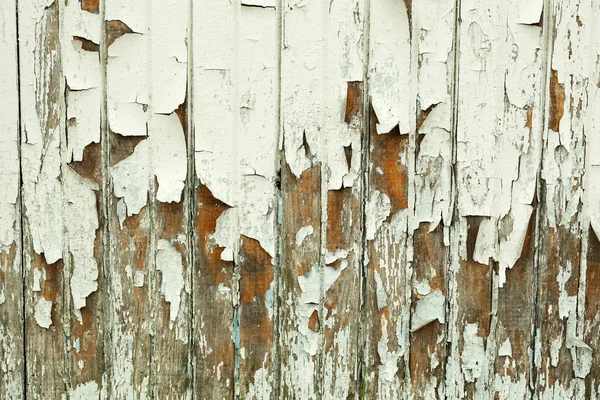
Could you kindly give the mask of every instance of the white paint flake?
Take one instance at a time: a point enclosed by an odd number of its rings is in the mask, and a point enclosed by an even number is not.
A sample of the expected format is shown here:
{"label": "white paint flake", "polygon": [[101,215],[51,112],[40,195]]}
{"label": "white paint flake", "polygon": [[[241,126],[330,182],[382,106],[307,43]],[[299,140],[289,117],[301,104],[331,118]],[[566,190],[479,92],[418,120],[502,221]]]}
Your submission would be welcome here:
{"label": "white paint flake", "polygon": [[464,340],[463,349],[461,355],[461,366],[465,381],[468,382],[472,382],[481,377],[484,366],[487,365],[486,360],[486,354],[485,350],[484,339],[478,336],[478,324],[466,324],[464,328],[463,335]]}
{"label": "white paint flake", "polygon": [[452,101],[451,94],[454,63],[451,57],[454,27],[455,3],[446,1],[425,0],[412,3],[412,13],[419,26],[419,32],[413,39],[416,43],[418,54],[417,83],[417,112],[430,111],[417,132],[421,140],[416,157],[414,182],[415,188],[415,216],[412,227],[416,230],[421,222],[431,222],[434,229],[442,219],[447,227],[451,222],[453,203],[451,183],[452,177],[451,131],[452,119]]}
{"label": "white paint flake", "polygon": [[145,274],[143,271],[137,270],[136,270],[134,275],[133,278],[133,286],[136,287],[142,287],[144,286]]}
{"label": "white paint flake", "polygon": [[63,179],[65,193],[67,197],[65,212],[66,234],[69,250],[72,257],[73,269],[70,283],[74,312],[80,323],[82,323],[81,309],[86,306],[86,299],[92,292],[97,291],[98,263],[94,256],[94,248],[96,237],[96,231],[99,227],[95,191],[99,190],[98,185],[91,181],[80,176],[73,169],[66,167],[64,171]]}
{"label": "white paint flake", "polygon": [[[361,128],[358,120],[345,121],[345,111],[349,82],[361,82],[363,78],[363,59],[362,38],[363,32],[362,1],[332,2],[329,8],[325,3],[288,1],[284,9],[284,41],[282,55],[282,70],[284,74],[294,73],[282,80],[282,120],[285,136],[283,143],[287,163],[296,177],[300,177],[303,171],[318,162],[323,166],[324,180],[328,189],[333,190],[353,186],[359,174],[361,148],[360,135]],[[345,148],[350,148],[353,153],[349,165],[346,159]],[[326,58],[330,57],[337,62],[328,63]]]}
{"label": "white paint flake", "polygon": [[138,214],[147,203],[149,186],[149,141],[146,139],[138,143],[134,150],[133,154],[118,163],[111,168],[111,175],[113,182],[114,192],[115,196],[123,201],[124,209],[126,216]]}
{"label": "white paint flake", "polygon": [[48,329],[52,324],[51,315],[52,305],[52,301],[47,300],[42,297],[40,297],[34,308],[34,316],[38,325],[44,328]]}
{"label": "white paint flake", "polygon": [[187,152],[183,128],[176,113],[167,115],[153,115],[150,134],[151,157],[154,173],[157,178],[158,182],[157,200],[163,202],[180,202],[187,174]]}
{"label": "white paint flake", "polygon": [[300,247],[306,238],[314,233],[314,229],[312,225],[308,225],[299,229],[297,233],[296,234],[296,243],[297,247]]}
{"label": "white paint flake", "polygon": [[33,278],[32,291],[36,292],[40,292],[41,290],[41,284],[42,280],[45,280],[45,269],[39,270],[41,269],[35,268],[33,270]]}
{"label": "white paint flake", "polygon": [[445,297],[440,290],[435,290],[425,296],[417,301],[416,307],[411,320],[411,333],[416,331],[437,319],[441,323],[445,323]]}
{"label": "white paint flake", "polygon": [[498,350],[498,356],[501,356],[512,357],[512,346],[509,338],[506,338],[506,339],[502,344]]}
{"label": "white paint flake", "polygon": [[181,300],[181,292],[184,287],[183,264],[183,256],[168,240],[160,239],[157,244],[156,267],[162,274],[162,278],[161,291],[166,301],[170,303],[170,318],[171,324],[176,320],[178,313]]}
{"label": "white paint flake", "polygon": [[[102,26],[99,15],[82,10],[80,2],[74,1],[60,3],[59,13],[62,20],[60,29],[61,35],[61,45],[62,69],[68,90],[66,90],[67,136],[67,162],[83,160],[83,151],[88,144],[100,142],[100,119],[102,99],[99,47]],[[94,51],[83,49],[83,40],[97,46],[98,50]]]}
{"label": "white paint flake", "polygon": [[369,93],[375,113],[378,119],[377,130],[380,134],[390,132],[395,126],[399,125],[400,132],[405,134],[409,132],[410,96],[406,95],[410,92],[410,64],[411,60],[410,29],[406,7],[404,1],[388,0],[374,0],[371,4],[370,28]]}
{"label": "white paint flake", "polygon": [[90,382],[83,383],[78,385],[70,391],[69,396],[69,400],[87,400],[98,399],[100,396],[100,390],[97,383],[94,381],[88,381]]}
{"label": "white paint flake", "polygon": [[366,240],[373,240],[377,232],[384,222],[389,216],[391,212],[391,201],[387,195],[375,189],[370,195],[365,209],[366,221]]}

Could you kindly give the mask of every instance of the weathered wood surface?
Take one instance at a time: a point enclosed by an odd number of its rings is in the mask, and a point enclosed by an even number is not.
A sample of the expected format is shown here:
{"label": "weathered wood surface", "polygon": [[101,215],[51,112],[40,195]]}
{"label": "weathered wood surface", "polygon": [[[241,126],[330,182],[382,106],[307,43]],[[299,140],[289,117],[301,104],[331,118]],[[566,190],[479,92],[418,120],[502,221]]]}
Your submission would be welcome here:
{"label": "weathered wood surface", "polygon": [[5,0],[0,3],[0,347],[0,399],[67,399],[387,399],[410,398],[569,399],[600,398],[600,164],[596,159],[600,148],[600,0],[403,0],[209,0],[201,2],[177,0]]}

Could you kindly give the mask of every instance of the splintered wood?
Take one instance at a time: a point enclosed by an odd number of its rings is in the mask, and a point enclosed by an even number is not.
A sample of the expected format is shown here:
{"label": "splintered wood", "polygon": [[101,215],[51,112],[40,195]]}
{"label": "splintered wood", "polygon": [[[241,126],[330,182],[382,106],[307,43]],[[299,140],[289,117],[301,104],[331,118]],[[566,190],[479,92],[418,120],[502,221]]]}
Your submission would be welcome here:
{"label": "splintered wood", "polygon": [[10,399],[600,399],[600,135],[600,0],[204,0],[1,0],[0,11],[0,399]]}

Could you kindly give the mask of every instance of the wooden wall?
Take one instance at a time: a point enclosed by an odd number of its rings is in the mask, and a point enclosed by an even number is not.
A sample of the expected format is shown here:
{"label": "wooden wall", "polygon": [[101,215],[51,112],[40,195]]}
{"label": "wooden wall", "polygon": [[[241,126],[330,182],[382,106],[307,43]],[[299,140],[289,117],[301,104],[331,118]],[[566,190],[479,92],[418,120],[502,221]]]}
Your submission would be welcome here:
{"label": "wooden wall", "polygon": [[1,0],[0,9],[0,399],[595,399],[600,391],[600,0],[200,0]]}

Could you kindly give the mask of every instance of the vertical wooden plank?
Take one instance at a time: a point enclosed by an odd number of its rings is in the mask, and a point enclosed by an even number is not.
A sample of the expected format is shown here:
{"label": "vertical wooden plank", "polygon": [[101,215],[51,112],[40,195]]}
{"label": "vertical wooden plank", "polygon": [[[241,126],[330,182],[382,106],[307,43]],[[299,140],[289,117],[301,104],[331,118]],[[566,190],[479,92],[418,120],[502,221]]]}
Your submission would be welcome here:
{"label": "vertical wooden plank", "polygon": [[[547,53],[543,37],[542,18],[543,1],[539,0],[525,5],[517,1],[507,3],[505,24],[507,31],[502,56],[506,71],[503,77],[504,107],[503,111],[502,144],[496,146],[501,152],[497,157],[496,176],[500,177],[494,193],[497,198],[494,207],[497,219],[494,250],[488,254],[495,262],[494,286],[499,286],[495,289],[494,308],[496,315],[492,323],[495,340],[494,353],[494,390],[501,397],[510,393],[520,398],[529,398],[531,394],[533,355],[531,350],[534,346],[535,296],[535,282],[537,271],[535,255],[535,239],[538,234],[538,204],[536,190],[540,172],[544,107],[543,102],[543,85],[545,81]],[[512,189],[508,195],[504,188]]]}
{"label": "vertical wooden plank", "polygon": [[[458,216],[451,237],[451,252],[454,258],[451,276],[451,331],[452,351],[461,355],[448,361],[448,394],[456,396],[477,396],[490,391],[492,387],[503,396],[510,392],[519,397],[528,397],[532,319],[534,266],[533,253],[534,196],[540,161],[541,89],[543,74],[540,21],[542,9],[542,1],[527,4],[499,2],[485,5],[464,0],[461,4],[458,64],[458,85],[456,157]],[[516,266],[515,277],[507,278],[508,270]]]}
{"label": "vertical wooden plank", "polygon": [[[282,227],[281,345],[282,396],[309,398],[319,396],[340,398],[353,397],[356,392],[358,347],[357,343],[362,249],[361,211],[362,149],[362,111],[364,64],[364,34],[365,14],[363,1],[353,1],[348,3],[312,4],[285,3],[283,8],[282,89],[281,117],[283,132],[283,146],[286,166],[282,167],[283,212]],[[315,198],[308,202],[308,194]]]}
{"label": "vertical wooden plank", "polygon": [[[582,284],[579,289],[578,305],[579,317],[577,335],[583,342],[577,342],[576,376],[585,378],[585,398],[600,398],[600,350],[600,312],[600,182],[598,178],[600,174],[600,163],[595,155],[600,151],[600,138],[592,133],[600,127],[600,115],[593,110],[597,110],[600,103],[600,72],[599,63],[600,51],[598,46],[600,39],[600,24],[589,18],[583,22],[587,23],[589,46],[589,50],[585,52],[585,64],[589,69],[589,79],[587,87],[588,113],[584,116],[586,145],[583,208],[584,216],[582,223],[585,231],[587,228],[587,244],[582,245],[582,255],[586,258],[582,268]],[[600,12],[600,1],[593,0],[591,12],[596,13]]]}
{"label": "vertical wooden plank", "polygon": [[409,208],[409,169],[410,162],[409,137],[410,127],[414,120],[411,116],[411,20],[410,9],[404,2],[378,0],[370,2],[368,88],[370,99],[370,140],[365,210],[366,226],[366,274],[365,311],[362,324],[367,327],[365,333],[365,362],[363,383],[365,396],[371,398],[401,398],[409,389],[409,354],[410,278],[412,274],[412,239],[408,228],[412,212]]}
{"label": "vertical wooden plank", "polygon": [[490,358],[486,352],[493,352],[493,340],[489,340],[492,309],[492,271],[488,253],[480,254],[477,245],[483,246],[483,240],[489,237],[493,249],[496,220],[493,208],[496,181],[494,166],[495,151],[492,145],[496,130],[503,125],[495,126],[504,107],[503,76],[505,70],[501,69],[504,15],[503,10],[496,1],[489,6],[468,0],[460,3],[460,24],[458,36],[457,60],[458,64],[457,87],[459,97],[456,106],[456,161],[457,212],[451,232],[451,262],[449,274],[449,299],[450,305],[449,336],[451,356],[447,361],[447,395],[456,398],[471,398],[483,395],[490,386]]}
{"label": "vertical wooden plank", "polygon": [[[205,185],[199,184],[195,190],[195,225],[194,258],[195,262],[192,279],[193,289],[194,314],[195,366],[195,381],[194,392],[198,399],[230,399],[233,395],[234,348],[231,333],[233,318],[232,292],[233,276],[233,262],[222,260],[221,255],[224,249],[217,246],[212,239],[212,235],[215,231],[217,220],[229,206],[215,198]],[[195,116],[200,103],[195,101],[194,108]],[[194,100],[196,95],[196,89],[194,89]]]}
{"label": "vertical wooden plank", "polygon": [[325,115],[321,125],[322,144],[325,148],[324,154],[316,154],[323,159],[325,196],[322,200],[322,218],[326,221],[321,240],[322,268],[321,289],[324,300],[321,318],[323,323],[322,398],[351,399],[358,395],[359,381],[358,358],[361,351],[358,341],[362,284],[363,238],[363,219],[362,210],[364,167],[363,149],[366,142],[364,114],[365,37],[365,2],[360,0],[345,2],[333,2],[328,9],[325,31],[324,87],[323,104]]}
{"label": "vertical wooden plank", "polygon": [[293,174],[285,157],[282,161],[282,219],[281,248],[280,323],[279,341],[281,362],[280,398],[312,399],[317,397],[317,359],[318,355],[320,322],[319,313],[319,289],[318,268],[320,241],[320,193],[315,193],[315,188],[320,187],[320,169],[317,165],[304,171],[299,179]]}
{"label": "vertical wooden plank", "polygon": [[[198,391],[202,398],[239,396],[246,398],[268,398],[274,384],[274,331],[272,301],[275,252],[275,195],[277,136],[277,28],[276,11],[272,2],[232,2],[214,1],[194,10],[194,77],[195,170],[203,189],[197,194],[207,202],[201,206],[215,213],[200,221],[196,233],[200,239],[198,254],[199,279],[218,299],[218,309],[205,309],[196,324],[201,344],[198,360]],[[202,294],[195,303],[199,309],[207,307],[206,294]]]}
{"label": "vertical wooden plank", "polygon": [[276,286],[274,278],[275,257],[275,229],[277,206],[275,201],[276,165],[278,138],[278,30],[276,3],[272,1],[241,1],[236,41],[239,51],[235,64],[239,87],[233,108],[239,115],[239,124],[236,138],[239,142],[239,193],[236,201],[239,213],[241,235],[238,246],[239,284],[239,369],[238,373],[239,397],[245,399],[273,399],[276,393],[277,376],[274,297]]}
{"label": "vertical wooden plank", "polygon": [[62,64],[65,82],[66,134],[66,151],[63,155],[63,188],[65,199],[65,264],[68,274],[65,312],[69,312],[70,337],[69,344],[70,380],[68,384],[72,396],[82,396],[97,397],[102,389],[105,369],[104,356],[104,312],[102,296],[104,285],[102,269],[104,252],[102,231],[99,223],[103,218],[102,168],[101,123],[101,114],[103,94],[99,45],[102,38],[102,25],[99,6],[84,8],[79,2],[59,3]]}
{"label": "vertical wooden plank", "polygon": [[63,265],[63,199],[60,179],[61,173],[61,137],[64,130],[62,99],[63,87],[60,66],[58,1],[35,2],[21,0],[18,4],[19,24],[19,44],[21,111],[21,151],[23,218],[23,252],[24,266],[26,343],[25,348],[27,363],[27,398],[59,398],[66,392],[67,368],[65,338],[63,334],[65,310],[63,306],[64,298]]}
{"label": "vertical wooden plank", "polygon": [[587,218],[582,210],[583,192],[583,180],[585,172],[585,138],[588,132],[584,125],[588,108],[588,88],[597,82],[590,83],[593,56],[588,56],[589,50],[587,42],[591,38],[589,29],[593,23],[591,0],[584,0],[571,3],[553,3],[553,7],[548,9],[550,46],[549,50],[548,115],[544,128],[541,194],[541,216],[540,239],[538,244],[540,268],[536,328],[536,351],[535,364],[537,376],[536,387],[538,398],[550,397],[561,398],[581,398],[585,395],[583,377],[577,365],[577,349],[583,346],[583,338],[578,332],[578,308],[585,305],[578,303],[580,280],[580,266],[586,261],[587,227],[584,222]]}
{"label": "vertical wooden plank", "polygon": [[455,1],[429,1],[417,0],[412,3],[413,32],[417,32],[415,48],[418,53],[416,100],[416,120],[415,179],[414,255],[412,287],[410,367],[413,394],[421,398],[444,398],[445,393],[446,325],[447,270],[449,259],[449,233],[453,211],[453,183],[452,178],[453,144],[451,133],[453,121],[455,56],[454,41],[456,26],[456,12]]}
{"label": "vertical wooden plank", "polygon": [[[215,237],[219,221],[231,211],[232,201],[224,193],[229,189],[225,182],[231,184],[232,176],[227,176],[235,162],[235,152],[229,153],[229,159],[216,159],[218,155],[215,150],[235,145],[232,75],[234,40],[234,4],[221,0],[213,0],[193,6],[192,27],[192,49],[193,83],[192,90],[195,172],[195,228],[193,284],[195,360],[195,394],[198,399],[228,399],[234,396],[235,347],[233,337],[234,306],[233,301],[238,295],[234,293],[233,252],[218,242]],[[211,176],[210,170],[223,168],[222,174]],[[219,185],[221,179],[226,181]]]}
{"label": "vertical wooden plank", "polygon": [[3,56],[0,62],[0,69],[3,73],[3,77],[0,81],[0,92],[4,94],[0,98],[0,182],[2,189],[0,196],[0,361],[0,391],[6,399],[19,399],[23,396],[25,387],[25,369],[23,303],[23,288],[21,255],[22,247],[21,227],[20,168],[19,135],[19,74],[17,42],[17,6],[15,0],[0,3],[0,25],[4,27],[0,32],[0,52]]}
{"label": "vertical wooden plank", "polygon": [[114,236],[114,269],[111,281],[113,313],[111,362],[113,378],[112,395],[118,398],[132,396],[191,397],[189,347],[190,326],[188,317],[190,284],[188,276],[187,231],[188,224],[186,199],[183,195],[187,174],[186,118],[187,56],[188,2],[129,3],[125,5],[110,1],[106,5],[108,48],[107,81],[108,122],[111,133],[111,177],[115,197],[112,207],[111,225]]}
{"label": "vertical wooden plank", "polygon": [[177,0],[161,1],[150,3],[149,46],[148,60],[150,71],[150,101],[148,123],[148,134],[150,142],[150,165],[153,175],[151,201],[153,209],[151,226],[153,230],[152,249],[156,271],[153,313],[156,317],[153,350],[153,373],[155,377],[154,397],[168,399],[188,399],[192,398],[191,365],[189,353],[191,326],[190,313],[191,289],[188,242],[189,191],[184,189],[189,182],[187,178],[187,105],[186,100],[188,73],[188,42],[189,2]]}
{"label": "vertical wooden plank", "polygon": [[282,5],[281,94],[281,115],[283,152],[281,171],[282,196],[281,201],[282,216],[281,227],[282,232],[280,302],[280,337],[281,381],[280,398],[309,399],[317,398],[320,392],[319,379],[322,346],[321,337],[323,317],[321,307],[322,280],[321,249],[324,238],[322,212],[325,199],[322,188],[324,168],[316,159],[323,156],[323,136],[320,132],[324,117],[323,94],[326,89],[323,64],[326,32],[324,22],[328,19],[325,4],[314,3],[302,4],[286,0]]}
{"label": "vertical wooden plank", "polygon": [[150,385],[153,323],[151,314],[152,298],[151,294],[153,257],[151,252],[153,228],[150,209],[148,205],[148,193],[151,183],[149,159],[150,153],[147,128],[149,99],[148,48],[148,5],[142,1],[132,1],[125,3],[114,0],[106,0],[105,7],[107,50],[106,81],[107,87],[107,117],[109,141],[109,171],[110,175],[108,216],[109,232],[109,259],[111,267],[108,285],[108,296],[110,328],[109,356],[111,371],[109,379],[109,397],[119,399],[148,396],[153,391]]}

